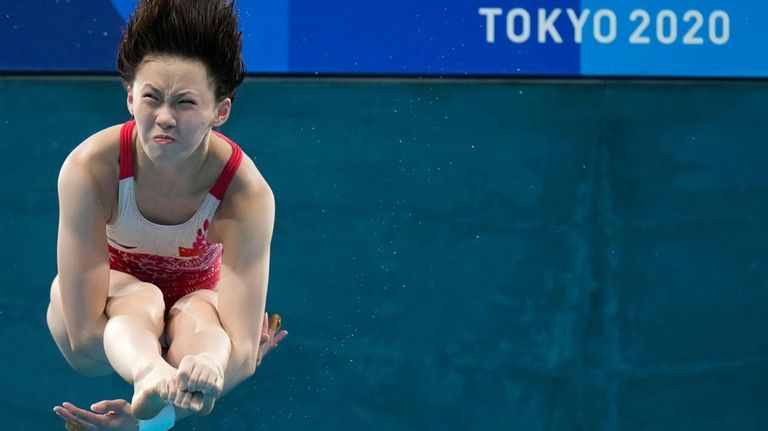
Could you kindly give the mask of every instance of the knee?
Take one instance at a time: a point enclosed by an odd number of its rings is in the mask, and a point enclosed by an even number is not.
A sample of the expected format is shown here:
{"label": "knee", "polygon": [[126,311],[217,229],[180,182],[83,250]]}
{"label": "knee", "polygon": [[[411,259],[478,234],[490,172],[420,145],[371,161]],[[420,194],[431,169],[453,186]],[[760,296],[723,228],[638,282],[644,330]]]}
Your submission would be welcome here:
{"label": "knee", "polygon": [[46,320],[49,331],[57,346],[66,358],[69,354],[74,354],[74,350],[68,332],[58,291],[58,284],[55,278],[51,290],[51,299],[46,312]]}
{"label": "knee", "polygon": [[107,306],[106,314],[110,318],[121,315],[144,316],[155,324],[162,325],[165,311],[165,305],[162,292],[156,285],[150,283],[140,282],[135,284],[128,290],[120,294],[110,297]]}
{"label": "knee", "polygon": [[114,371],[109,365],[94,361],[82,356],[64,356],[67,362],[73,370],[88,377],[101,377],[110,375],[114,373]]}
{"label": "knee", "polygon": [[160,288],[153,284],[141,282],[137,286],[137,299],[143,304],[151,308],[156,312],[160,311],[161,316],[165,309],[164,296]]}
{"label": "knee", "polygon": [[56,302],[60,301],[59,275],[56,275],[53,280],[51,284],[50,293],[49,299],[52,304]]}
{"label": "knee", "polygon": [[140,306],[145,307],[147,311],[147,315],[152,323],[161,331],[164,325],[164,318],[166,308],[163,293],[156,285],[148,283],[141,283],[139,286],[140,292],[137,300]]}
{"label": "knee", "polygon": [[72,369],[79,373],[89,377],[100,377],[109,375],[114,372],[110,365],[89,359],[89,358],[74,353],[70,355],[64,355],[65,359]]}
{"label": "knee", "polygon": [[169,315],[174,316],[182,312],[194,316],[218,316],[217,308],[218,298],[216,293],[208,290],[199,290],[185,296],[178,300],[170,309]]}

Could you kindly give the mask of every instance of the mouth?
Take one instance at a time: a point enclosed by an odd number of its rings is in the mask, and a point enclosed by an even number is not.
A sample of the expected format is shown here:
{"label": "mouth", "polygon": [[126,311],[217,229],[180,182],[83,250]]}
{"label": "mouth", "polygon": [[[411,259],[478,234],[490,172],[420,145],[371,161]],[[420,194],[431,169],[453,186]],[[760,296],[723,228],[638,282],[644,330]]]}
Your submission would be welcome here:
{"label": "mouth", "polygon": [[152,138],[155,143],[163,145],[165,144],[169,144],[175,141],[176,140],[172,137],[168,135],[156,135]]}

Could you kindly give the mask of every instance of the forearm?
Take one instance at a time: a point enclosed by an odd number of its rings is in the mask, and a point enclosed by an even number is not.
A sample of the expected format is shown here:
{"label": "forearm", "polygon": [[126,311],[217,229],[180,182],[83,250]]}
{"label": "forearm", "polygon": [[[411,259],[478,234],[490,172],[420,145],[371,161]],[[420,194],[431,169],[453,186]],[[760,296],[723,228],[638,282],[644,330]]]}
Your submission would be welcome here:
{"label": "forearm", "polygon": [[228,362],[225,368],[224,377],[224,386],[222,395],[227,393],[232,389],[249,378],[254,374],[256,366],[256,351],[250,347],[251,343],[235,343],[233,340],[232,348]]}
{"label": "forearm", "polygon": [[223,328],[231,340],[231,349],[229,359],[225,368],[224,392],[228,391],[253,375],[257,366],[258,352],[262,335],[262,322],[266,302],[265,281],[262,288],[246,288],[240,279],[223,267],[222,274],[222,281],[228,281],[221,290],[219,296],[219,317]]}
{"label": "forearm", "polygon": [[103,353],[103,334],[108,318],[106,314],[106,307],[108,299],[109,281],[109,268],[105,266],[99,270],[84,270],[74,273],[70,270],[61,269],[56,281],[58,286],[55,300],[59,303],[71,349],[78,354],[103,363],[107,359]]}
{"label": "forearm", "polygon": [[108,364],[109,362],[104,352],[103,341],[104,328],[105,328],[108,318],[103,314],[91,322],[80,322],[76,325],[72,325],[67,328],[72,351],[83,357],[102,363]]}

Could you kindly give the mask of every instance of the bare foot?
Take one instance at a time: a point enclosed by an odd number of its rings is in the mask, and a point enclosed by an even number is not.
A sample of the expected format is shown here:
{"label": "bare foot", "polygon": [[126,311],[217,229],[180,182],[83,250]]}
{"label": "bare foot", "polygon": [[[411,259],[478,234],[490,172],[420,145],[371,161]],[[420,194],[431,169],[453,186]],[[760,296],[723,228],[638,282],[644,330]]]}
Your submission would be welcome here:
{"label": "bare foot", "polygon": [[176,407],[190,411],[201,416],[210,414],[217,398],[211,394],[204,394],[201,392],[191,392],[179,389],[175,381],[171,381],[169,385],[169,390],[164,398],[166,402]]}
{"label": "bare foot", "polygon": [[180,408],[187,409],[197,414],[205,415],[210,414],[216,399],[221,393],[223,389],[223,367],[208,355],[204,354],[185,356],[180,362],[175,379],[169,383],[167,395],[164,400]]}
{"label": "bare foot", "polygon": [[211,356],[204,354],[185,356],[179,364],[176,376],[176,382],[179,390],[191,392],[199,392],[205,395],[212,395],[214,398],[220,395],[223,389],[223,366],[214,360]]}
{"label": "bare foot", "polygon": [[132,414],[134,418],[141,420],[147,420],[154,417],[165,407],[169,384],[175,377],[177,371],[172,367],[163,361],[154,364],[145,366],[137,372],[134,381],[134,395],[132,401]]}
{"label": "bare foot", "polygon": [[194,413],[199,413],[204,409],[205,399],[204,395],[200,392],[191,392],[179,389],[179,388],[174,380],[169,383],[167,395],[165,394],[164,399],[166,402],[182,409],[188,410]]}

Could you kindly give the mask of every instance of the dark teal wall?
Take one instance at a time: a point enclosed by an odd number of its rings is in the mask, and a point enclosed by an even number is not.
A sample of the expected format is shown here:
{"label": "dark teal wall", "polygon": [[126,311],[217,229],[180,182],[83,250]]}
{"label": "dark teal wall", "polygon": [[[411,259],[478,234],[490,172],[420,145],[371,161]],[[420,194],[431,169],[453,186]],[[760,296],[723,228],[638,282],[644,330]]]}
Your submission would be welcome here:
{"label": "dark teal wall", "polygon": [[[268,309],[280,312],[291,335],[266,362],[252,384],[245,384],[223,399],[212,416],[178,425],[177,429],[353,429],[416,430],[428,429],[545,430],[756,430],[768,427],[764,396],[768,383],[768,284],[764,279],[768,254],[767,85],[762,82],[634,82],[348,81],[266,80],[247,82],[241,89],[231,121],[222,130],[242,145],[271,184],[278,202]],[[20,428],[51,428],[57,420],[48,408],[65,399],[82,403],[131,394],[118,378],[92,380],[70,372],[45,333],[44,314],[48,285],[55,272],[56,172],[69,150],[94,130],[126,119],[123,90],[116,80],[0,79],[0,175],[7,246],[0,250],[8,274],[0,283],[0,321],[4,345],[0,378],[21,389],[0,394],[0,413]],[[53,386],[41,374],[58,376]]]}

